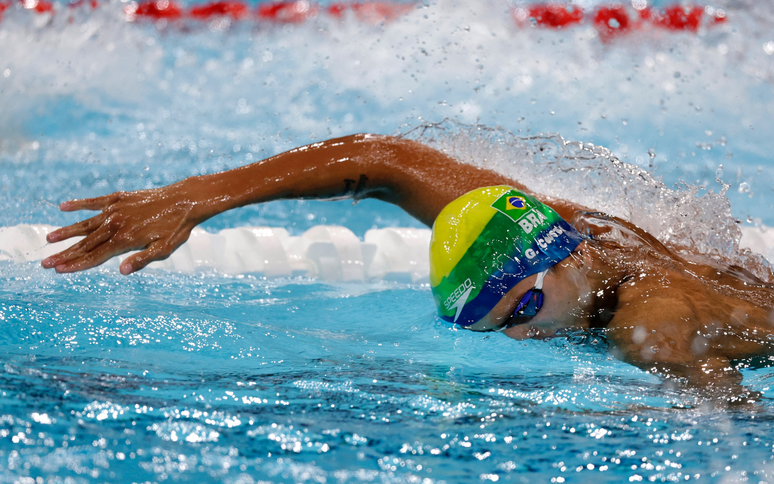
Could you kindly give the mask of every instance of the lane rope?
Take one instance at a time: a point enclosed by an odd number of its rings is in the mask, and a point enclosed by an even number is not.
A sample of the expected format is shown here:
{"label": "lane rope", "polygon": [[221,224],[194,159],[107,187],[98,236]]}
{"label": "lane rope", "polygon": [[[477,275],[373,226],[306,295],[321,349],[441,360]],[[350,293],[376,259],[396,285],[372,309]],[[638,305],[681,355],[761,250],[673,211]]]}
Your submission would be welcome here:
{"label": "lane rope", "polygon": [[[429,281],[429,245],[432,231],[422,228],[402,228],[398,227],[367,230],[362,240],[344,226],[318,225],[297,236],[290,235],[286,229],[275,227],[242,227],[225,229],[213,234],[197,227],[187,241],[166,260],[152,263],[148,268],[187,273],[202,271],[214,271],[224,274],[254,274],[266,277],[307,277],[330,281],[388,281],[426,285]],[[37,262],[76,243],[80,237],[48,245],[46,235],[57,228],[51,225],[35,224],[23,224],[0,228],[0,268],[5,261],[15,264]],[[774,228],[743,226],[740,248],[748,248],[774,262]],[[111,260],[103,266],[110,270],[116,270],[128,254]]]}
{"label": "lane rope", "polygon": [[[263,2],[254,7],[240,0],[217,0],[185,7],[175,0],[139,0],[124,6],[124,17],[129,22],[165,22],[169,23],[200,22],[223,19],[233,22],[250,22],[276,24],[297,24],[320,17],[342,19],[350,15],[363,23],[378,25],[396,20],[418,7],[415,3],[382,1],[336,2],[323,6],[307,0],[294,0],[274,2]],[[603,42],[608,42],[636,31],[651,28],[674,32],[698,33],[703,29],[711,28],[728,22],[727,11],[710,6],[676,4],[658,8],[650,7],[645,0],[632,0],[631,4],[607,4],[586,11],[578,5],[559,3],[542,3],[513,7],[511,14],[515,27],[524,28],[530,27],[554,30],[567,29],[591,24]],[[106,6],[99,0],[73,0],[66,4],[54,3],[49,0],[0,0],[0,22],[16,10],[41,15],[72,15],[77,11],[92,11]]]}

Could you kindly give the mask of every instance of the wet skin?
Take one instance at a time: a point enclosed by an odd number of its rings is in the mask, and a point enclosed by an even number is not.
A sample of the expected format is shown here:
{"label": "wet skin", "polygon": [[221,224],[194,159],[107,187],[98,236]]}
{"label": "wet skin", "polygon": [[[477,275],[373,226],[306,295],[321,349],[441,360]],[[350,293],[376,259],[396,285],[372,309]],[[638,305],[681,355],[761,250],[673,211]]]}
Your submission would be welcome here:
{"label": "wet skin", "polygon": [[[696,386],[727,390],[737,394],[741,375],[732,362],[774,352],[767,339],[774,327],[774,289],[740,268],[692,263],[682,258],[647,233],[624,221],[592,212],[587,208],[573,202],[537,195],[590,238],[577,247],[571,256],[550,270],[544,281],[545,305],[533,319],[505,330],[505,334],[516,339],[550,337],[569,328],[603,328],[616,356],[640,368]],[[141,269],[152,261],[164,259],[187,240],[193,227],[224,211],[250,204],[290,198],[375,198],[397,205],[430,227],[440,211],[450,202],[474,188],[506,184],[532,194],[521,182],[492,171],[462,164],[447,155],[415,142],[394,137],[360,134],[317,143],[286,152],[254,164],[221,173],[189,178],[162,188],[112,194],[90,199],[66,201],[59,206],[63,211],[98,210],[99,215],[48,234],[51,243],[77,236],[86,236],[72,247],[42,261],[43,267],[70,273],[94,267],[119,254],[140,249],[121,264],[120,271],[126,275]],[[535,275],[518,283],[487,316],[470,328],[474,330],[496,329],[506,324],[520,297],[535,284]]]}

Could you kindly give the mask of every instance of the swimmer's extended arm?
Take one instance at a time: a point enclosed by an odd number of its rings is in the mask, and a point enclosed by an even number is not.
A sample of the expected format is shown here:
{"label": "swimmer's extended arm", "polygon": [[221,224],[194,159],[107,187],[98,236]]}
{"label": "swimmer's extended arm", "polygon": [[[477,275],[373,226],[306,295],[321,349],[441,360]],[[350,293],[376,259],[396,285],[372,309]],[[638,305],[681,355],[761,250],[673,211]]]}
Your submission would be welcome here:
{"label": "swimmer's extended arm", "polygon": [[[505,184],[527,191],[519,182],[494,172],[458,162],[445,154],[416,142],[394,137],[359,134],[304,146],[247,166],[220,173],[188,178],[166,187],[132,192],[119,192],[95,198],[68,201],[59,205],[62,211],[97,210],[102,212],[91,218],[50,233],[47,240],[52,243],[78,236],[86,237],[68,249],[43,260],[41,265],[62,272],[75,272],[99,265],[113,257],[132,250],[142,250],[122,262],[120,270],[124,274],[135,272],[153,261],[165,259],[186,240],[195,226],[224,211],[251,204],[283,199],[375,198],[398,205],[411,215],[430,226],[444,206],[461,195],[478,187]],[[584,208],[563,200],[546,199],[563,218],[569,220],[575,211]]]}

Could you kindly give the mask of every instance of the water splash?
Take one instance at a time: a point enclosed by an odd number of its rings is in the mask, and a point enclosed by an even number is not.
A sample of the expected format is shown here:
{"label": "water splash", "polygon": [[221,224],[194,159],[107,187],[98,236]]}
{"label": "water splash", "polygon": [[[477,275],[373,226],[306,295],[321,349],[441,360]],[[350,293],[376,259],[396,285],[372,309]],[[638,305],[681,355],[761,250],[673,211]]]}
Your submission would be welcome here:
{"label": "water splash", "polygon": [[584,205],[592,210],[604,212],[633,222],[682,254],[693,256],[699,254],[718,262],[739,265],[752,271],[764,280],[772,280],[771,268],[765,258],[739,247],[741,232],[738,220],[733,217],[725,186],[719,193],[693,184],[671,189],[644,168],[623,162],[608,149],[588,143],[566,140],[559,134],[527,136],[518,136],[504,129],[464,124],[448,120],[441,123],[423,126],[407,132],[404,136],[436,148],[464,162],[496,171],[521,182],[531,189],[548,196],[567,199]]}

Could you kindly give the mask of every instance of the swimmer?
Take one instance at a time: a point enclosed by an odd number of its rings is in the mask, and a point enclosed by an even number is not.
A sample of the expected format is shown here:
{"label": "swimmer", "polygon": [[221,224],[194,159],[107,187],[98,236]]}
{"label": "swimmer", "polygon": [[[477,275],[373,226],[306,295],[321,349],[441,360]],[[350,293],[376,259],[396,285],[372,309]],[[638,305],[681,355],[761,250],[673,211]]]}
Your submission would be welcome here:
{"label": "swimmer", "polygon": [[359,134],[304,146],[243,167],[216,174],[188,178],[165,187],[63,202],[62,211],[99,210],[96,216],[49,233],[50,244],[78,236],[86,236],[75,245],[42,261],[43,267],[66,273],[89,269],[125,252],[139,250],[121,263],[120,272],[127,276],[154,261],[164,259],[187,240],[193,227],[222,212],[245,205],[283,199],[308,199],[373,198],[397,205],[434,230],[431,245],[431,284],[441,319],[475,331],[500,331],[513,339],[548,338],[572,330],[600,328],[611,345],[611,352],[622,360],[674,382],[725,392],[736,400],[750,398],[740,385],[739,361],[774,353],[766,337],[772,337],[774,289],[740,267],[702,264],[685,259],[631,223],[599,213],[571,201],[536,195],[516,179],[460,162],[443,153],[413,141],[389,136]]}

